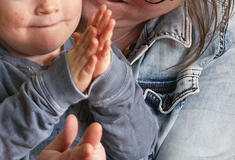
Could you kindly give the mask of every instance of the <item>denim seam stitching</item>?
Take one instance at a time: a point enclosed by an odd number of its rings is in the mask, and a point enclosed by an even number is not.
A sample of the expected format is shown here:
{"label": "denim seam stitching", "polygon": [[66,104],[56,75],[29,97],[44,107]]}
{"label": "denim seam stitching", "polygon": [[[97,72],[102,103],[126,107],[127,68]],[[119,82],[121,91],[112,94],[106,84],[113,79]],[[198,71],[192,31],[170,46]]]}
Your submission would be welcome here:
{"label": "denim seam stitching", "polygon": [[[40,85],[42,88],[42,90],[46,96],[47,97],[46,100],[50,105],[56,107],[54,108],[51,107],[47,109],[53,110],[56,114],[60,113],[58,114],[62,114],[64,111],[53,99],[50,95],[48,90],[44,83],[43,82],[42,77],[40,76],[38,76],[38,81]],[[42,73],[38,74],[41,75],[41,74]]]}
{"label": "denim seam stitching", "polygon": [[113,95],[102,100],[98,101],[94,102],[96,103],[92,102],[92,105],[97,106],[95,105],[100,105],[104,104],[109,103],[112,101],[114,100],[112,99],[116,99],[117,96],[118,98],[121,93],[122,95],[122,91],[125,86],[126,86],[128,78],[126,77],[129,77],[130,73],[129,74],[130,70],[128,70],[126,64],[125,66],[127,71],[125,77],[125,78],[122,84],[123,84],[116,93],[116,94]]}

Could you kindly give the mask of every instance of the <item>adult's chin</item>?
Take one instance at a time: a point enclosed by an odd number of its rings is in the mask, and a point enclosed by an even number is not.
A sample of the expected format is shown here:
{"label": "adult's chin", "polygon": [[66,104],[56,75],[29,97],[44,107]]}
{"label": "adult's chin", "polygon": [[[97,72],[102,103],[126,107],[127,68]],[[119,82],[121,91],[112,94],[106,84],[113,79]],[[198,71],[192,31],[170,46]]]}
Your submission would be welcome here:
{"label": "adult's chin", "polygon": [[116,21],[116,27],[123,26],[125,26],[124,22],[129,22],[130,18],[132,15],[129,14],[129,10],[133,10],[133,6],[130,4],[124,1],[120,0],[83,0],[83,6],[81,19],[81,23],[79,23],[79,27],[78,30],[80,31],[84,31],[85,28],[88,20],[92,15],[93,14],[98,11],[99,7],[103,4],[107,5],[108,9],[110,9],[112,12],[112,19],[113,17]]}
{"label": "adult's chin", "polygon": [[91,15],[97,11],[102,4],[103,4],[107,5],[108,9],[112,10],[112,17],[117,20],[125,17],[126,15],[126,10],[129,9],[130,9],[130,5],[127,3],[123,1],[119,0],[83,0],[83,5],[82,16],[83,18],[88,19]]}
{"label": "adult's chin", "polygon": [[95,0],[83,0],[82,5],[82,12],[80,21],[77,28],[77,31],[83,33],[86,28],[88,20],[92,15],[93,14],[97,12],[100,6],[100,4]]}

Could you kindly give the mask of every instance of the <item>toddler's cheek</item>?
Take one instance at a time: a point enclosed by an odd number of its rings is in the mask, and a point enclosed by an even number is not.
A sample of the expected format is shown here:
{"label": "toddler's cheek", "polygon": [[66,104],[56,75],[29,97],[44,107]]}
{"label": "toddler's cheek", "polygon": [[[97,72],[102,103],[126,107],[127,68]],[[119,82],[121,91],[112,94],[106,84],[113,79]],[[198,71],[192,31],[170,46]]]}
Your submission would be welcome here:
{"label": "toddler's cheek", "polygon": [[25,26],[26,26],[26,24],[24,16],[21,15],[16,12],[14,12],[9,15],[4,17],[0,17],[0,26],[1,28],[5,28],[7,30],[12,29],[16,30]]}
{"label": "toddler's cheek", "polygon": [[9,19],[10,26],[12,23],[12,25],[19,26],[24,26],[25,24],[25,16],[22,14],[18,12],[13,12],[11,19]]}

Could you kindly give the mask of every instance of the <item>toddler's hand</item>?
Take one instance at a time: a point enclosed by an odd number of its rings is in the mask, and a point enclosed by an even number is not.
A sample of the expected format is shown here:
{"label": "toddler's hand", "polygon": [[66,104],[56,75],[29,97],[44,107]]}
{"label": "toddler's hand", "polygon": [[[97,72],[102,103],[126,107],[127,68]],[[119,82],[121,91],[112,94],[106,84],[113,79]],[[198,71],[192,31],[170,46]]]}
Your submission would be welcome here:
{"label": "toddler's hand", "polygon": [[107,9],[106,5],[102,5],[97,13],[95,14],[90,18],[88,22],[88,26],[93,26],[97,29],[97,33],[99,44],[98,49],[96,55],[98,59],[93,75],[93,78],[95,78],[105,72],[108,68],[110,64],[111,58],[110,51],[111,39],[113,31],[115,24],[116,23],[114,19],[111,19],[111,14],[112,14],[111,10]]}
{"label": "toddler's hand", "polygon": [[91,82],[92,78],[95,78],[106,71],[109,67],[111,58],[110,51],[111,38],[115,24],[115,20],[111,18],[112,11],[107,9],[106,5],[102,5],[97,13],[92,16],[89,20],[87,29],[81,36],[76,33],[74,35],[74,40],[75,42],[73,47],[67,55],[70,70],[72,78],[76,86],[80,91],[84,92],[88,87]]}
{"label": "toddler's hand", "polygon": [[83,92],[87,89],[92,79],[93,72],[94,72],[97,61],[97,58],[95,54],[97,52],[98,48],[97,30],[94,26],[89,26],[86,30],[81,36],[76,33],[74,35],[75,42],[73,48],[68,52],[67,56],[69,67],[73,82],[80,91]]}

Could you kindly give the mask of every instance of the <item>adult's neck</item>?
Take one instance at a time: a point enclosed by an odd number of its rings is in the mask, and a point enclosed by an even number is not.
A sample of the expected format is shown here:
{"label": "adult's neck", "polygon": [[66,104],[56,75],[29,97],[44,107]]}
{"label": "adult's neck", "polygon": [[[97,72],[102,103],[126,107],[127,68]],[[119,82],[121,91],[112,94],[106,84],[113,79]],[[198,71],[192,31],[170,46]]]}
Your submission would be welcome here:
{"label": "adult's neck", "polygon": [[144,23],[141,24],[133,26],[123,27],[116,27],[114,32],[112,38],[113,43],[122,51],[123,51],[136,40],[137,40],[141,33],[143,29],[144,25]]}
{"label": "adult's neck", "polygon": [[[122,26],[116,25],[115,29],[114,30],[112,38],[112,42],[122,51],[123,51],[132,43],[137,39],[142,31],[143,28],[145,23],[140,23],[142,24],[126,26]],[[86,25],[87,23],[82,18],[77,29],[78,32],[82,33],[86,29]]]}

